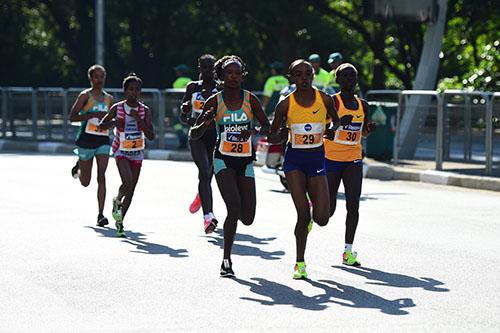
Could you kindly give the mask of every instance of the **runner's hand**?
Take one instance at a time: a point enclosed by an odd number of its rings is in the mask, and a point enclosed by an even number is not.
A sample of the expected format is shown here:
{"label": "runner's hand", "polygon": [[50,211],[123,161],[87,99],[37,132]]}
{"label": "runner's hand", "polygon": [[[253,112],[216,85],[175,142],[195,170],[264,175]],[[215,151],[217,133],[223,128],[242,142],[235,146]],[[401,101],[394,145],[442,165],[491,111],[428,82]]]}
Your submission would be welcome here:
{"label": "runner's hand", "polygon": [[131,115],[138,123],[140,120],[140,118],[139,113],[137,109],[132,109],[130,113],[130,117]]}
{"label": "runner's hand", "polygon": [[334,140],[335,134],[335,129],[333,128],[327,128],[325,131],[324,135],[322,136],[326,139],[330,140]]}
{"label": "runner's hand", "polygon": [[210,109],[200,115],[199,117],[202,122],[206,124],[209,124],[215,116],[214,108],[212,106]]}
{"label": "runner's hand", "polygon": [[192,106],[190,101],[185,101],[187,102],[182,103],[181,108],[181,114],[189,114],[192,110]]}
{"label": "runner's hand", "polygon": [[367,124],[367,132],[370,133],[376,130],[377,126],[377,124],[375,122],[371,121],[370,120]]}
{"label": "runner's hand", "polygon": [[345,126],[349,125],[352,121],[353,117],[353,115],[345,115],[340,118],[340,124],[341,126]]}

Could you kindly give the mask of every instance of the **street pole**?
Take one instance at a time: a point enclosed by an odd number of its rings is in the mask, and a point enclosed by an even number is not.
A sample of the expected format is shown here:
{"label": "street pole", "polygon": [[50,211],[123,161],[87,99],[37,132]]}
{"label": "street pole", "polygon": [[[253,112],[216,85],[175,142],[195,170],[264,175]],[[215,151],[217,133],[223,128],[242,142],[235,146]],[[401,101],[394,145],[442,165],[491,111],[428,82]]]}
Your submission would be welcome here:
{"label": "street pole", "polygon": [[95,0],[95,16],[96,34],[95,38],[96,56],[96,63],[104,66],[104,0]]}

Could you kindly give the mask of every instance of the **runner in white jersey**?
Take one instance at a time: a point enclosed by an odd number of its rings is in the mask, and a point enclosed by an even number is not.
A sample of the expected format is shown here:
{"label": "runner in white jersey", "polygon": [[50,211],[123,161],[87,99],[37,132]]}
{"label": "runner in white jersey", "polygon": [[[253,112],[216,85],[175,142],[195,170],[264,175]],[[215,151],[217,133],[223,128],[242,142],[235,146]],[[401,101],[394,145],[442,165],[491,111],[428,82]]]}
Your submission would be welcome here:
{"label": "runner in white jersey", "polygon": [[105,129],[110,128],[114,123],[115,127],[115,138],[112,145],[112,150],[114,154],[122,182],[117,195],[113,200],[113,216],[116,221],[116,237],[125,237],[123,224],[123,220],[130,206],[139,177],[144,156],[145,138],[153,140],[155,135],[153,126],[151,113],[148,107],[139,101],[142,84],[142,80],[133,73],[124,79],[123,84],[125,100],[117,103],[111,107],[110,111],[103,119],[99,127]]}

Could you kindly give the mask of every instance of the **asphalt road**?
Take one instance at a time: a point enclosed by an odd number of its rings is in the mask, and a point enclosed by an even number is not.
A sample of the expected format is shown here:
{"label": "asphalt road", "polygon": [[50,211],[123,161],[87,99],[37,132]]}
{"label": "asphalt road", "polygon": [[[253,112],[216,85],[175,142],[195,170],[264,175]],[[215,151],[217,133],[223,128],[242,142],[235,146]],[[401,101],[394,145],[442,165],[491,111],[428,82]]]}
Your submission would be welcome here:
{"label": "asphalt road", "polygon": [[[254,224],[248,227],[240,224],[233,252],[233,265],[237,279],[219,278],[222,249],[221,229],[209,236],[204,235],[201,213],[190,215],[187,208],[196,191],[197,178],[194,163],[145,160],[136,194],[125,223],[128,239],[114,238],[114,228],[95,227],[97,211],[95,178],[87,189],[69,176],[75,157],[28,154],[0,154],[0,219],[1,223],[0,258],[0,331],[122,331],[207,331],[304,331],[498,331],[500,327],[500,307],[498,282],[500,274],[500,193],[410,182],[365,180],[360,211],[360,222],[354,247],[363,265],[360,269],[341,266],[345,214],[344,199],[340,198],[337,212],[326,228],[315,225],[309,238],[306,259],[310,281],[296,281],[291,278],[295,255],[294,235],[295,213],[290,195],[283,192],[279,180],[256,169],[257,197],[257,212]],[[117,191],[119,180],[114,161],[110,160],[108,179],[107,216],[111,219],[111,199]],[[222,222],[225,209],[214,180],[215,214]]]}

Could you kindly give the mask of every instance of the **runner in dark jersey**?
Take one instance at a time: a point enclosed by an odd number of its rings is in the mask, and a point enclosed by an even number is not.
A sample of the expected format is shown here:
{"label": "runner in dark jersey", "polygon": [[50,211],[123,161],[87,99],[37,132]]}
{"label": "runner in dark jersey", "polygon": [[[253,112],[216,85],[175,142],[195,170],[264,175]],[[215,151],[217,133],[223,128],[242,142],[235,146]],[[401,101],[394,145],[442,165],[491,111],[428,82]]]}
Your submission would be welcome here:
{"label": "runner in dark jersey", "polygon": [[[215,126],[212,124],[199,139],[194,140],[189,134],[189,141],[192,158],[198,169],[198,193],[189,208],[190,213],[194,213],[199,210],[200,206],[203,208],[204,220],[204,230],[207,234],[214,231],[218,222],[213,212],[213,199],[211,186],[211,182],[213,175],[213,154],[217,135]],[[204,104],[207,99],[217,92],[217,82],[214,78],[214,72],[215,57],[211,55],[207,54],[201,56],[198,60],[198,66],[200,73],[200,81],[193,81],[188,84],[181,108],[181,121],[190,126],[194,125],[198,116],[202,113]]]}

